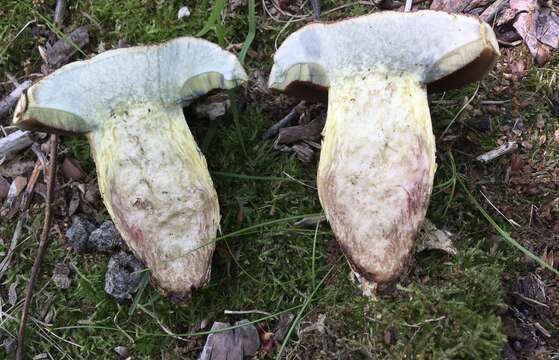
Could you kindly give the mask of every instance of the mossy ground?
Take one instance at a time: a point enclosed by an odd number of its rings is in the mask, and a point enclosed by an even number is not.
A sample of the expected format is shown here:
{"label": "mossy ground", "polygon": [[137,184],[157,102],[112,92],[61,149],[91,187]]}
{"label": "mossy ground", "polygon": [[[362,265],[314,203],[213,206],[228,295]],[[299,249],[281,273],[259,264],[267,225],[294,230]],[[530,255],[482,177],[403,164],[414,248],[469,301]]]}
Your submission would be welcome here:
{"label": "mossy ground", "polygon": [[[246,233],[217,242],[211,282],[195,294],[189,307],[175,307],[148,285],[134,305],[121,305],[103,292],[107,257],[74,254],[61,247],[55,235],[38,280],[32,315],[37,318],[48,302],[53,315],[50,326],[30,320],[27,345],[28,354],[50,353],[55,358],[113,358],[115,346],[126,346],[135,359],[196,358],[205,336],[184,336],[179,341],[164,330],[179,334],[207,331],[213,321],[258,320],[262,315],[226,316],[224,310],[260,310],[275,314],[292,308],[295,315],[315,289],[314,296],[302,313],[301,329],[325,315],[325,330],[292,335],[283,354],[293,358],[367,358],[498,359],[506,339],[500,316],[506,311],[503,273],[516,275],[529,271],[521,253],[505,245],[492,253],[490,239],[495,233],[469,201],[455,180],[458,175],[474,192],[482,183],[487,185],[487,195],[505,203],[540,201],[544,195],[512,199],[494,175],[503,172],[511,161],[506,157],[486,166],[476,163],[474,156],[495,147],[504,134],[500,126],[514,122],[507,112],[491,115],[491,129],[481,131],[470,124],[475,117],[470,110],[457,119],[444,138],[441,134],[463,105],[463,100],[474,95],[477,84],[433,98],[453,101],[430,104],[438,143],[438,169],[428,217],[438,226],[455,232],[458,255],[453,257],[439,252],[420,253],[407,279],[396,288],[376,301],[365,299],[348,279],[349,268],[338,249],[331,231],[324,225],[317,229],[301,229],[288,220],[265,224],[269,221],[322,212],[315,187],[316,162],[309,166],[272,149],[271,143],[261,140],[262,132],[295,102],[282,97],[282,108],[271,107],[267,98],[250,100],[240,111],[237,125],[231,117],[218,123],[216,132],[205,152],[220,199],[223,235],[252,226]],[[101,45],[112,49],[120,38],[133,45],[160,42],[177,36],[196,35],[204,26],[216,1],[154,1],[70,0],[68,6],[65,26],[92,25],[92,42],[84,51],[91,55]],[[41,63],[30,28],[19,33],[31,19],[45,25],[55,1],[0,0],[0,74],[7,72],[21,78],[38,71]],[[14,335],[41,225],[42,212],[39,200],[30,212],[12,264],[2,281],[3,291],[17,281],[17,306],[2,305],[0,325],[4,335]],[[553,143],[554,119],[546,99],[557,84],[548,74],[558,69],[557,57],[543,69],[532,67],[518,88],[533,101],[519,114],[529,128],[539,115],[546,119],[545,162],[557,154],[557,145]],[[257,34],[244,63],[248,73],[270,70],[274,44],[307,21],[296,22],[282,30],[285,24],[272,20],[257,1]],[[212,30],[203,37],[226,45],[243,43],[249,30],[246,4],[231,12],[227,5],[222,20],[223,40]],[[59,291],[49,279],[54,265],[58,260],[73,261],[80,272],[69,291]],[[372,12],[371,6],[357,4],[327,13],[344,2],[334,0],[321,2],[326,21]],[[92,177],[94,170],[85,140],[63,138],[61,149],[80,161]],[[510,100],[509,95],[496,96],[491,93],[502,72],[484,79],[472,105],[477,106],[484,100]],[[2,221],[0,228],[2,254],[6,252],[15,225]],[[257,322],[265,331],[274,331],[277,318]],[[177,10],[186,4],[191,9],[190,17],[177,20]],[[496,221],[507,230],[511,226],[494,212]],[[534,157],[537,149],[520,149],[525,155]],[[556,332],[558,326],[550,321],[545,327]],[[516,51],[514,55],[529,58],[525,52]],[[61,227],[67,219],[56,218]],[[514,218],[522,223],[524,213]],[[203,130],[198,140],[205,141]],[[200,330],[200,323],[210,324]],[[0,348],[0,358],[7,355]],[[303,12],[311,12],[307,4]]]}

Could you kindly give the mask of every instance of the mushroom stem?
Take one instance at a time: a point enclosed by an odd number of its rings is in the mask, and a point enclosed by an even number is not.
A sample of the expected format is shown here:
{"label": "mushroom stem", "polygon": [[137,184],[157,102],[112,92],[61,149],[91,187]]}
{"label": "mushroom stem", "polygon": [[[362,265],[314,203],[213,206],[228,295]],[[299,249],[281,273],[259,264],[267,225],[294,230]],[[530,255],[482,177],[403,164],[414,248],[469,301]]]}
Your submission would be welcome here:
{"label": "mushroom stem", "polygon": [[405,268],[413,249],[415,237],[422,224],[427,209],[436,167],[435,158],[435,145],[428,105],[425,85],[420,82],[419,76],[412,74],[392,73],[377,69],[371,69],[360,74],[332,79],[330,84],[328,110],[317,180],[319,196],[327,218],[344,252],[361,282],[363,290],[374,288],[374,283],[385,283],[396,279]]}
{"label": "mushroom stem", "polygon": [[219,209],[217,197],[206,164],[187,125],[181,108],[178,104],[170,106],[150,103],[137,103],[122,109],[116,108],[112,110],[109,117],[97,122],[101,126],[87,134],[96,165],[100,190],[111,216],[126,242],[140,259],[151,269],[158,287],[177,301],[186,300],[191,290],[201,287],[209,279],[211,258],[214,248],[213,240],[216,234],[219,222]]}

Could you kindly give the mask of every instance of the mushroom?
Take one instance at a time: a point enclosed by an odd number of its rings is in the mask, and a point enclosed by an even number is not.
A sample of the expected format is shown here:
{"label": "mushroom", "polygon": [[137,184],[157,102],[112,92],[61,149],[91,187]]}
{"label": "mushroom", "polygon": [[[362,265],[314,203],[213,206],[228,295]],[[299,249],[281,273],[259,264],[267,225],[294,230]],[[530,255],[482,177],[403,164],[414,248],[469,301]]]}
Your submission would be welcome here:
{"label": "mushroom", "polygon": [[208,171],[205,159],[198,148],[185,120],[182,106],[213,89],[230,89],[247,80],[246,73],[234,55],[205,40],[183,37],[155,46],[143,46],[107,51],[88,60],[76,62],[65,66],[31,87],[20,99],[12,123],[24,129],[65,134],[82,134],[87,137],[96,166],[100,192],[111,217],[126,243],[133,252],[151,271],[153,284],[177,303],[189,299],[192,290],[203,286],[209,278],[215,238],[220,219],[217,195]]}
{"label": "mushroom", "polygon": [[290,35],[276,52],[269,80],[270,87],[296,97],[308,100],[328,100],[328,109],[317,179],[319,197],[334,233],[365,293],[373,294],[378,285],[395,281],[408,266],[416,235],[424,220],[432,188],[435,169],[435,145],[427,99],[427,88],[438,90],[456,87],[481,79],[493,66],[499,53],[497,41],[490,26],[474,17],[433,11],[419,11],[412,13],[384,12],[328,24],[311,24]]}

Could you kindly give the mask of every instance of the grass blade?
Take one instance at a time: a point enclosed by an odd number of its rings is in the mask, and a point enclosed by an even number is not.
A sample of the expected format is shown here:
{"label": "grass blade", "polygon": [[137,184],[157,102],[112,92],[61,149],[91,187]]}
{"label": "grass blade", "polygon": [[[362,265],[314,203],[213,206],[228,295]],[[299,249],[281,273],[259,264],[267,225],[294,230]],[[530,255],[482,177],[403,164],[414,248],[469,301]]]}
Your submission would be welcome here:
{"label": "grass blade", "polygon": [[255,0],[248,0],[248,9],[249,13],[248,16],[249,30],[246,38],[238,57],[241,64],[244,64],[245,57],[248,50],[255,37],[256,31],[256,27],[255,4]]}
{"label": "grass blade", "polygon": [[227,2],[226,0],[217,0],[204,26],[195,36],[197,37],[201,37],[203,36],[212,29],[217,21],[218,21],[219,17]]}
{"label": "grass blade", "polygon": [[539,257],[527,249],[510,236],[510,234],[500,227],[479,203],[459,177],[457,182],[459,182],[470,201],[481,213],[485,218],[493,227],[503,238],[508,243],[513,246],[532,259],[541,266],[549,270],[555,274],[559,276],[559,271],[554,268],[547,263]]}
{"label": "grass blade", "polygon": [[287,344],[294,330],[300,321],[306,308],[308,307],[314,296],[318,291],[326,279],[332,272],[335,267],[334,264],[326,274],[315,287],[311,293],[306,299],[304,303],[302,304],[300,309],[296,317],[292,323],[287,334],[284,339],[281,346],[276,355],[276,360],[281,360],[281,355]]}

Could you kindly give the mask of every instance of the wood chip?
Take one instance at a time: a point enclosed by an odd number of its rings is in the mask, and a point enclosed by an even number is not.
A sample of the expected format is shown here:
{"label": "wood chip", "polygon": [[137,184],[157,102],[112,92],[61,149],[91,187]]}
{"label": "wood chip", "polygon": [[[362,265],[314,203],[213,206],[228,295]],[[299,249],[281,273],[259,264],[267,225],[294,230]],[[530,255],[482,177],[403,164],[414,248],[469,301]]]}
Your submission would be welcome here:
{"label": "wood chip", "polygon": [[514,141],[508,141],[508,142],[496,148],[481,155],[476,158],[479,161],[486,163],[499,157],[506,154],[511,152],[518,148],[518,144]]}
{"label": "wood chip", "polygon": [[299,117],[300,114],[304,111],[305,105],[305,101],[301,101],[283,118],[278,122],[268,129],[263,135],[263,139],[270,139],[276,136],[282,128],[286,127],[292,124],[295,119]]}
{"label": "wood chip", "polygon": [[0,166],[0,176],[8,178],[14,178],[21,175],[28,173],[33,170],[35,162],[32,160],[27,160],[23,161],[18,159],[13,160]]}
{"label": "wood chip", "polygon": [[27,89],[32,85],[32,81],[28,80],[21,84],[16,87],[13,91],[4,98],[0,100],[0,117],[1,117],[8,113],[16,104],[20,97],[24,92]]}
{"label": "wood chip", "polygon": [[[257,329],[247,320],[243,320],[235,323],[236,328],[213,333],[209,334],[201,354],[200,353],[199,360],[241,360],[247,357],[253,356],[258,350],[260,346],[260,338]],[[230,327],[229,323],[214,322],[211,331],[221,330]]]}
{"label": "wood chip", "polygon": [[284,128],[279,130],[279,134],[276,140],[276,144],[280,145],[283,144],[291,144],[305,140],[315,140],[320,138],[322,130],[324,126],[325,121],[321,118],[316,118],[309,123],[305,125],[300,125],[289,127]]}
{"label": "wood chip", "polygon": [[30,135],[30,132],[18,130],[0,139],[0,164],[2,164],[9,160],[13,159],[17,153],[27,148],[33,144],[33,141]]}
{"label": "wood chip", "polygon": [[47,45],[45,52],[46,64],[52,69],[56,69],[65,64],[77,52],[79,48],[89,43],[89,35],[87,27],[83,26],[77,28],[74,30],[64,38],[59,40],[51,46]]}
{"label": "wood chip", "polygon": [[479,16],[482,21],[489,23],[491,22],[497,13],[498,13],[505,7],[509,0],[496,0],[496,1],[484,10]]}

